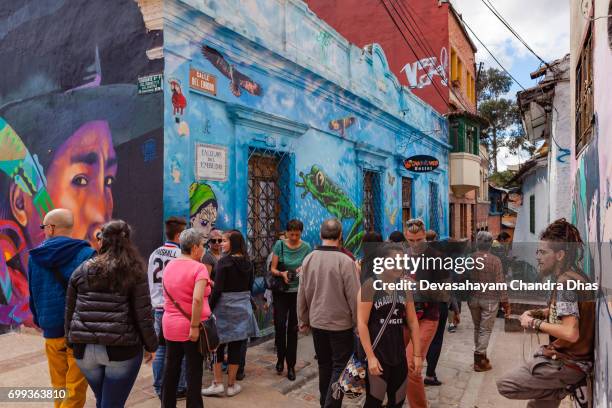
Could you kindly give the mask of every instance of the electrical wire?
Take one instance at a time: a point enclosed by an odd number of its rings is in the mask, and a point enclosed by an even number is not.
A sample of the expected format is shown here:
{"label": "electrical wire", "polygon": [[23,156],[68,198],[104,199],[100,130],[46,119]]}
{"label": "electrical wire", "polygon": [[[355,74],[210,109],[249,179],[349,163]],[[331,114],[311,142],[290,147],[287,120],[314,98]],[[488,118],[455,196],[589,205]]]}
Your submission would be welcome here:
{"label": "electrical wire", "polygon": [[[403,14],[412,22],[411,26],[414,31],[411,34],[415,40],[419,48],[423,51],[424,55],[436,55],[436,53],[431,45],[412,16],[412,14],[418,14],[416,13],[411,13],[405,8],[403,3],[397,0],[395,0],[397,5],[401,9]],[[469,112],[471,110],[464,104],[463,96],[458,94],[449,82],[451,81],[447,78],[448,87],[450,91],[457,99],[464,109]],[[393,6],[392,0],[390,1]],[[414,57],[417,57],[416,53]]]}
{"label": "electrical wire", "polygon": [[507,21],[495,7],[490,0],[480,0],[497,18],[525,47],[539,60],[548,67],[548,63],[537,54],[527,43],[516,31]]}
{"label": "electrical wire", "polygon": [[475,33],[469,25],[462,18],[462,21],[465,26],[479,42],[491,56],[497,64],[501,67],[503,71],[507,73],[514,82],[519,85],[519,86],[522,90],[526,90],[526,88],[507,70],[495,56],[484,43]]}

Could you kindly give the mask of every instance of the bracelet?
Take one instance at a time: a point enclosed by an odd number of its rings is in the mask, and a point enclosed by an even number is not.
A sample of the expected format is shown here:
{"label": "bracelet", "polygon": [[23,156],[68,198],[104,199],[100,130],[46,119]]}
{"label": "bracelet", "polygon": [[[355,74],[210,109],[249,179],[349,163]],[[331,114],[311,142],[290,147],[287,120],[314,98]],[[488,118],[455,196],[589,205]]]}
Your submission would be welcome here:
{"label": "bracelet", "polygon": [[412,355],[415,357],[423,358],[423,356],[421,355]]}
{"label": "bracelet", "polygon": [[199,325],[192,325],[189,327],[194,328],[199,328]]}
{"label": "bracelet", "polygon": [[542,320],[538,319],[536,324],[535,325],[536,331],[541,331],[540,327],[543,322]]}

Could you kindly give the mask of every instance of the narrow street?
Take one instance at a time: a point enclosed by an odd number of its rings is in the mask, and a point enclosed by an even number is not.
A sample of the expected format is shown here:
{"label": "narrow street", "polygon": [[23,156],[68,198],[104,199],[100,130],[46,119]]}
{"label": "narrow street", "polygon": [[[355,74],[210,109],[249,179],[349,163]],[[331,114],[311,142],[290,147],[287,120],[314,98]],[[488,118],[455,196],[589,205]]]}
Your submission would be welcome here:
{"label": "narrow street", "polygon": [[[502,319],[497,319],[489,349],[493,370],[486,373],[475,373],[471,368],[472,358],[472,324],[469,312],[464,304],[460,325],[455,333],[445,333],[444,344],[437,372],[438,378],[444,383],[441,387],[426,387],[430,408],[449,408],[453,407],[468,408],[518,408],[524,406],[525,401],[510,401],[497,394],[495,382],[497,376],[513,368],[522,360],[521,354],[528,356],[530,348],[530,338],[522,333],[504,333]],[[210,408],[234,408],[251,407],[256,397],[258,406],[269,408],[290,406],[296,408],[318,406],[318,384],[316,363],[311,337],[305,336],[299,339],[297,374],[297,380],[291,383],[284,377],[278,377],[274,371],[275,357],[272,340],[250,348],[247,355],[246,378],[242,383],[244,392],[234,397],[205,398],[205,407]],[[14,333],[0,337],[0,349],[4,350],[0,358],[0,365],[4,374],[0,379],[0,386],[40,387],[49,385],[49,379],[42,337],[34,334]],[[152,376],[150,366],[143,365],[126,407],[140,408],[159,407],[159,400],[155,397],[152,387]],[[3,407],[10,408],[45,407],[48,403],[20,403],[16,404],[2,403]],[[363,400],[345,400],[342,406],[351,407],[362,406]],[[86,407],[94,407],[96,402],[90,388]],[[203,385],[211,382],[211,373],[206,370]],[[567,398],[560,407],[569,408],[571,403]],[[534,336],[531,340],[534,349],[538,342]],[[178,407],[184,407],[186,402],[180,401]],[[545,341],[542,335],[540,341]]]}

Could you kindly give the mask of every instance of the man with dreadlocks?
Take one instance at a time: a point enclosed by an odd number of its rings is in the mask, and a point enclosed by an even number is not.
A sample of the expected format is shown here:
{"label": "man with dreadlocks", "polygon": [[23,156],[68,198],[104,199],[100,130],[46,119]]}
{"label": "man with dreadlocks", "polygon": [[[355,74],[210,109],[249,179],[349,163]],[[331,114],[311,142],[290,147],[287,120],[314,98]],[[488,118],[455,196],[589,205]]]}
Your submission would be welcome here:
{"label": "man with dreadlocks", "polygon": [[564,219],[559,219],[548,226],[541,235],[536,257],[541,275],[545,277],[550,276],[557,286],[552,292],[546,309],[526,311],[520,318],[521,326],[550,335],[550,343],[540,348],[531,359],[518,368],[497,380],[498,391],[507,398],[529,400],[527,407],[558,407],[561,401],[583,383],[593,364],[595,320],[595,308],[594,295],[576,290],[568,290],[568,283],[587,282],[587,278],[582,272],[580,265],[583,256],[582,241],[578,230]]}

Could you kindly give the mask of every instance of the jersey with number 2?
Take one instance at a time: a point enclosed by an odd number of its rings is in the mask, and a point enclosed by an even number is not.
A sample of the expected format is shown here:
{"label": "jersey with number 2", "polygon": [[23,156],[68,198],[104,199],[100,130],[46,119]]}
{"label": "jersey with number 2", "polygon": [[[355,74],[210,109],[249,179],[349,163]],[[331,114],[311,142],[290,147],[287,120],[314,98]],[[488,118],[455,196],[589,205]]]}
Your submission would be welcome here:
{"label": "jersey with number 2", "polygon": [[167,242],[152,253],[149,259],[148,268],[148,280],[152,305],[153,308],[163,308],[164,301],[162,283],[163,272],[167,264],[173,259],[177,258],[180,254],[180,249],[176,244]]}

